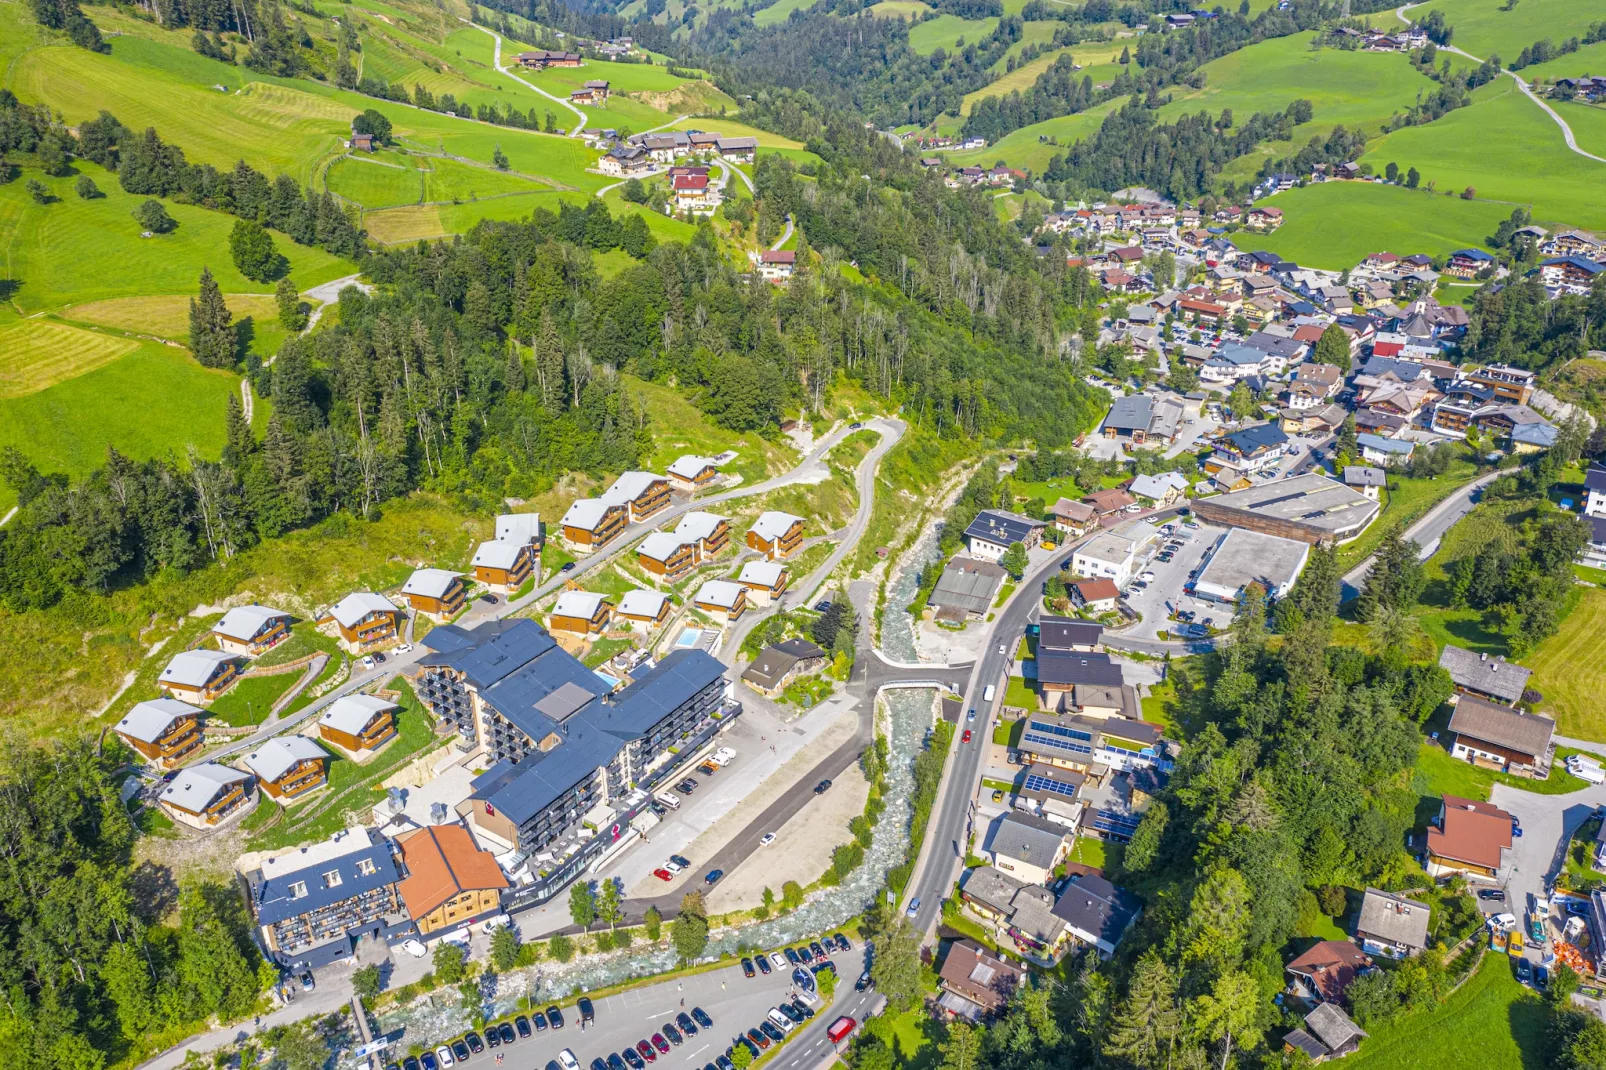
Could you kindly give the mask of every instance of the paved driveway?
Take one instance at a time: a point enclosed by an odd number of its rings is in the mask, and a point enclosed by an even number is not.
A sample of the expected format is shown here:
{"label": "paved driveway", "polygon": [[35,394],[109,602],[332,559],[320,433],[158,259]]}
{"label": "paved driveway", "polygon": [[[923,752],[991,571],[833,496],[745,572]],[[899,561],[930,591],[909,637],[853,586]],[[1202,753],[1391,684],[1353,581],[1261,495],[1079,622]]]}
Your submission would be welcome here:
{"label": "paved driveway", "polygon": [[1563,795],[1544,795],[1497,783],[1491,793],[1491,802],[1513,814],[1521,824],[1523,835],[1515,839],[1501,882],[1507,893],[1508,909],[1522,917],[1529,907],[1532,895],[1547,895],[1553,878],[1563,867],[1565,849],[1574,831],[1606,803],[1606,785],[1591,785],[1581,790]]}
{"label": "paved driveway", "polygon": [[[1141,622],[1121,634],[1149,640],[1157,637],[1159,631],[1175,627],[1168,619],[1167,602],[1180,609],[1194,609],[1201,623],[1206,616],[1215,618],[1218,627],[1224,625],[1231,618],[1231,607],[1196,599],[1182,592],[1191,571],[1198,568],[1206,553],[1225,530],[1205,525],[1194,527],[1179,525],[1173,538],[1184,538],[1183,544],[1168,564],[1152,557],[1140,571],[1154,572],[1155,578],[1144,590],[1128,590],[1125,599],[1129,607],[1140,614]],[[1159,546],[1163,547],[1173,540],[1163,537]]]}

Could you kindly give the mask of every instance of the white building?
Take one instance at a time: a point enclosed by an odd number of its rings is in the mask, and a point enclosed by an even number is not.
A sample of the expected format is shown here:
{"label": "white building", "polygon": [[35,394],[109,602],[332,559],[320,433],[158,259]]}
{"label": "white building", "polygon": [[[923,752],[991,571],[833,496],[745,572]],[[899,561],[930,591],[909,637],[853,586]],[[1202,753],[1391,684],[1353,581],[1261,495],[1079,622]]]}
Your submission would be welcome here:
{"label": "white building", "polygon": [[1237,602],[1250,584],[1259,584],[1272,601],[1286,596],[1308,562],[1310,546],[1307,542],[1287,539],[1241,528],[1232,528],[1220,537],[1195,581],[1195,595],[1200,598],[1223,602]]}
{"label": "white building", "polygon": [[1148,521],[1133,520],[1097,535],[1077,549],[1072,558],[1072,569],[1079,576],[1095,578],[1107,578],[1123,588],[1129,583],[1138,570],[1138,563],[1158,539],[1158,529]]}

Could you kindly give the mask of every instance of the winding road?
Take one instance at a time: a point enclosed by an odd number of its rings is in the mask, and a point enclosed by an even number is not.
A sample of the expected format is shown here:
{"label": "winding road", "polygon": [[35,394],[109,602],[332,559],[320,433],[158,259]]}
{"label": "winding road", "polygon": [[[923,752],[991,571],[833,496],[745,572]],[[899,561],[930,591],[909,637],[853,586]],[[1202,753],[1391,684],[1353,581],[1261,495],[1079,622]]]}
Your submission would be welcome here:
{"label": "winding road", "polygon": [[550,93],[527,80],[502,63],[502,39],[499,34],[488,28],[459,17],[461,21],[492,36],[495,43],[493,65],[496,70],[531,89],[540,95],[567,108],[579,118],[577,124],[568,137],[579,137],[587,124],[588,116],[570,101]]}

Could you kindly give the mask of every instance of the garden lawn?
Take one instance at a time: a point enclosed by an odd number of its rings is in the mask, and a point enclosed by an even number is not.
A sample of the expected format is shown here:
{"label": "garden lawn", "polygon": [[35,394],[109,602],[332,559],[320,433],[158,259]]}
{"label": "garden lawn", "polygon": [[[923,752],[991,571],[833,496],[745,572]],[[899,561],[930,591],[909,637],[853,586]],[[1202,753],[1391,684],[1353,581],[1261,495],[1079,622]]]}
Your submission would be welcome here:
{"label": "garden lawn", "polygon": [[1486,953],[1477,972],[1442,1005],[1374,1029],[1356,1054],[1343,1061],[1347,1070],[1461,1070],[1468,1065],[1468,1052],[1477,1052],[1474,1062],[1482,1070],[1534,1070],[1545,1065],[1545,1036],[1549,1014],[1537,995],[1517,982],[1506,955]]}
{"label": "garden lawn", "polygon": [[[144,295],[194,295],[201,268],[209,266],[225,294],[271,294],[273,286],[247,279],[236,270],[227,251],[229,235],[237,219],[224,213],[168,201],[163,204],[178,226],[169,233],[144,240],[131,212],[146,198],[122,192],[115,175],[91,163],[79,162],[76,168],[93,179],[104,196],[86,202],[73,192],[75,177],[53,178],[29,167],[18,179],[0,186],[0,247],[4,250],[3,274],[19,284],[11,300],[25,314],[85,302]],[[317,249],[297,245],[277,233],[274,242],[289,262],[289,275],[302,289],[355,272],[355,265]],[[52,203],[38,206],[25,191],[26,179],[39,179],[57,199]],[[169,316],[162,316],[164,329],[173,325]]]}
{"label": "garden lawn", "polygon": [[1394,473],[1389,474],[1389,488],[1384,491],[1387,498],[1380,514],[1357,539],[1340,547],[1339,564],[1347,570],[1368,557],[1392,530],[1404,530],[1421,518],[1437,504],[1476,476],[1476,468],[1463,452],[1449,466],[1444,474],[1433,478],[1417,479]]}
{"label": "garden lawn", "polygon": [[1560,733],[1573,737],[1606,742],[1606,710],[1601,697],[1606,694],[1606,591],[1598,587],[1583,587],[1578,590],[1577,604],[1561,624],[1558,633],[1543,642],[1523,663],[1535,671],[1530,685],[1544,696],[1540,708],[1555,717]]}
{"label": "garden lawn", "polygon": [[[1435,813],[1439,796],[1445,794],[1486,801],[1494,784],[1499,783],[1537,794],[1550,795],[1567,794],[1587,787],[1586,782],[1567,772],[1564,763],[1566,757],[1578,751],[1572,748],[1558,748],[1550,776],[1544,780],[1524,778],[1480,768],[1452,756],[1436,742],[1425,740],[1420,745],[1413,785],[1419,795],[1432,801]],[[1448,735],[1441,729],[1441,739]]]}
{"label": "garden lawn", "polygon": [[1473,103],[1426,125],[1404,128],[1376,140],[1361,160],[1381,172],[1389,161],[1419,167],[1424,185],[1435,181],[1439,190],[1459,193],[1466,187],[1474,188],[1479,197],[1525,206],[1531,203],[1535,222],[1593,228],[1606,227],[1606,199],[1600,196],[1606,165],[1568,151],[1558,126],[1508,78],[1502,78],[1474,92]]}
{"label": "garden lawn", "polygon": [[228,692],[212,703],[207,712],[209,719],[219,720],[232,727],[258,724],[266,718],[273,704],[301,678],[305,670],[298,670],[269,675],[243,678],[231,687]]}
{"label": "garden lawn", "polygon": [[1040,708],[1039,695],[1036,687],[1021,676],[1010,676],[1003,699],[1006,705],[1034,711]]}
{"label": "garden lawn", "polygon": [[[1439,196],[1378,183],[1354,182],[1328,182],[1287,191],[1265,202],[1283,210],[1285,222],[1276,231],[1264,234],[1242,229],[1232,235],[1234,243],[1246,251],[1270,250],[1300,264],[1328,270],[1348,270],[1370,253],[1388,251],[1399,255],[1448,253],[1463,247],[1482,245],[1513,206]],[[1400,161],[1403,169],[1411,161]]]}

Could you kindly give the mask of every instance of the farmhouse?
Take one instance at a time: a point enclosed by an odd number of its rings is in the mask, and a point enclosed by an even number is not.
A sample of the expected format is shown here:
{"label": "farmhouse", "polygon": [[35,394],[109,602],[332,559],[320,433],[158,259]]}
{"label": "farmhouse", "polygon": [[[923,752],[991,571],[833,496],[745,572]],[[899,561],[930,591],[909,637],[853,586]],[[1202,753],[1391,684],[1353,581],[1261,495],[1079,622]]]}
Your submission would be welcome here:
{"label": "farmhouse", "polygon": [[1082,502],[1076,502],[1062,497],[1051,507],[1050,512],[1054,519],[1054,526],[1060,531],[1073,536],[1078,536],[1084,533],[1092,523],[1097,520],[1098,512],[1092,505]]}
{"label": "farmhouse", "polygon": [[1028,551],[1039,544],[1046,525],[1043,521],[1005,510],[987,509],[981,511],[963,533],[969,552],[980,560],[999,561],[1013,543],[1020,542]]}
{"label": "farmhouse", "polygon": [[1101,518],[1111,516],[1125,511],[1128,506],[1136,505],[1136,499],[1130,494],[1118,488],[1108,488],[1086,495],[1081,501],[1091,506]]}
{"label": "farmhouse", "polygon": [[201,649],[181,651],[173,657],[158,676],[158,685],[177,698],[192,702],[207,703],[222,695],[237,679],[239,672],[239,656],[231,653]]}
{"label": "farmhouse", "polygon": [[768,511],[758,517],[746,534],[746,545],[751,549],[759,551],[771,559],[786,559],[798,550],[803,540],[804,522],[802,518],[779,511]]}
{"label": "farmhouse", "polygon": [[256,776],[258,784],[271,798],[284,800],[297,798],[325,785],[328,753],[309,737],[297,734],[290,734],[266,740],[243,759],[242,764]]}
{"label": "farmhouse", "polygon": [[251,604],[230,609],[211,630],[221,650],[234,654],[253,656],[263,653],[289,634],[292,619],[289,613],[261,605]]}
{"label": "farmhouse", "polygon": [[351,754],[372,752],[391,740],[397,733],[394,715],[400,706],[377,696],[359,693],[338,698],[318,719],[319,737]]}
{"label": "farmhouse", "polygon": [[138,702],[114,727],[114,733],[156,768],[169,769],[178,766],[182,760],[202,746],[204,739],[200,724],[201,710],[171,697]]}
{"label": "farmhouse", "polygon": [[760,277],[767,281],[778,282],[789,280],[795,271],[796,261],[796,252],[792,250],[765,250],[759,256],[759,269]]}
{"label": "farmhouse", "polygon": [[581,554],[591,553],[605,545],[629,526],[629,510],[624,504],[611,502],[601,499],[582,499],[574,502],[565,513],[560,524],[564,540],[574,552]]}
{"label": "farmhouse", "polygon": [[621,599],[614,614],[614,622],[639,631],[650,631],[662,625],[667,618],[672,607],[668,596],[660,592],[637,589],[626,593]]}
{"label": "farmhouse", "polygon": [[319,967],[353,956],[359,938],[386,936],[407,926],[395,888],[400,877],[389,840],[365,828],[348,828],[323,841],[264,860],[259,868],[243,875],[249,901],[269,958],[282,967]]}
{"label": "farmhouse", "polygon": [[1401,958],[1415,955],[1426,947],[1430,913],[1428,906],[1401,896],[1368,887],[1364,892],[1360,914],[1356,924],[1356,939],[1367,954]]}
{"label": "farmhouse", "polygon": [[687,573],[694,567],[699,558],[697,543],[670,532],[660,531],[648,535],[638,546],[638,561],[646,571],[662,580],[675,580]]}
{"label": "farmhouse", "polygon": [[351,593],[330,609],[319,623],[332,621],[335,625],[343,646],[351,653],[358,653],[375,645],[395,638],[398,634],[401,611],[384,596],[368,591]]}
{"label": "farmhouse", "polygon": [[747,608],[746,588],[739,583],[726,580],[710,580],[703,583],[693,598],[693,606],[720,624],[733,623],[740,618]]}
{"label": "farmhouse", "polygon": [[603,594],[578,590],[567,590],[560,594],[549,617],[548,628],[554,632],[565,632],[583,635],[598,635],[606,628],[614,608]]}
{"label": "farmhouse", "polygon": [[478,847],[468,829],[459,823],[424,827],[396,839],[407,875],[396,890],[422,937],[462,927],[488,914],[500,912],[502,892],[510,886],[493,854]]}
{"label": "farmhouse", "polygon": [[414,571],[401,589],[401,595],[412,609],[442,623],[462,609],[466,598],[466,587],[460,574],[448,570],[435,568],[422,568]]}
{"label": "farmhouse", "polygon": [[1506,662],[1503,656],[1491,658],[1486,654],[1476,654],[1463,648],[1447,645],[1441,654],[1439,665],[1449,673],[1458,695],[1472,695],[1484,698],[1505,706],[1514,706],[1522,696],[1532,671],[1524,667]]}
{"label": "farmhouse", "polygon": [[548,50],[537,50],[520,53],[515,57],[522,67],[538,70],[548,67],[577,67],[581,65],[581,58],[578,53]]}
{"label": "farmhouse", "polygon": [[826,652],[812,642],[799,638],[793,638],[766,647],[742,675],[743,682],[771,699],[777,698],[796,677],[817,671],[825,665]]}
{"label": "farmhouse", "polygon": [[492,540],[479,544],[471,563],[475,580],[492,588],[510,592],[519,587],[530,577],[533,567],[532,555],[528,542],[509,540]]}
{"label": "farmhouse", "polygon": [[1239,471],[1254,474],[1276,466],[1283,454],[1289,440],[1287,435],[1276,424],[1267,423],[1250,426],[1226,436],[1219,440],[1212,458],[1218,457]]}
{"label": "farmhouse", "polygon": [[1553,759],[1555,723],[1551,718],[1521,711],[1468,694],[1460,697],[1453,709],[1448,728],[1453,735],[1452,755],[1475,765],[1524,776],[1547,777]]}
{"label": "farmhouse", "polygon": [[1129,488],[1134,496],[1152,502],[1155,506],[1162,507],[1169,506],[1184,497],[1189,485],[1187,478],[1178,472],[1166,472],[1155,475],[1139,475],[1132,479]]}
{"label": "farmhouse", "polygon": [[210,761],[182,769],[158,796],[159,805],[174,820],[196,829],[209,829],[242,812],[256,800],[252,775]]}
{"label": "farmhouse", "polygon": [[746,136],[742,137],[721,137],[716,140],[716,148],[721,157],[728,160],[751,163],[755,160],[758,143],[757,137]]}
{"label": "farmhouse", "polygon": [[1504,852],[1511,849],[1513,842],[1513,820],[1511,814],[1489,803],[1443,794],[1438,818],[1427,828],[1425,867],[1431,877],[1446,877],[1459,874],[1474,880],[1495,880],[1501,868]]}
{"label": "farmhouse", "polygon": [[1244,216],[1244,225],[1250,229],[1267,232],[1277,229],[1283,223],[1283,214],[1280,208],[1261,206],[1250,209]]}
{"label": "farmhouse", "polygon": [[711,485],[718,477],[718,470],[711,459],[689,454],[678,458],[668,466],[666,473],[673,488],[690,493],[703,489]]}
{"label": "farmhouse", "polygon": [[781,562],[766,560],[745,562],[737,580],[747,591],[747,599],[750,604],[761,607],[770,605],[774,600],[779,599],[786,589],[790,578],[789,570]]}
{"label": "farmhouse", "polygon": [[1482,250],[1474,248],[1463,248],[1451,254],[1445,268],[1445,274],[1462,279],[1471,279],[1487,267],[1492,267],[1496,261],[1492,255]]}

